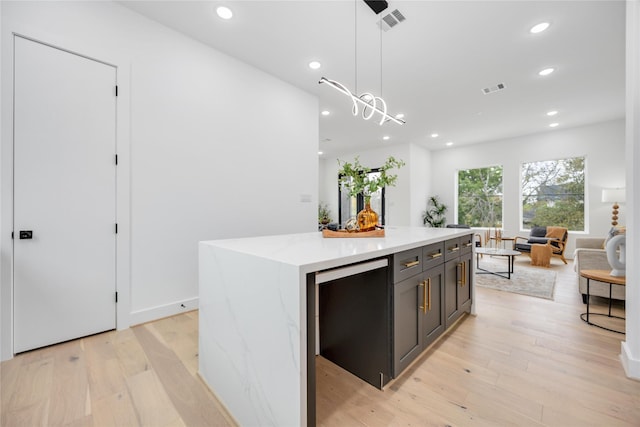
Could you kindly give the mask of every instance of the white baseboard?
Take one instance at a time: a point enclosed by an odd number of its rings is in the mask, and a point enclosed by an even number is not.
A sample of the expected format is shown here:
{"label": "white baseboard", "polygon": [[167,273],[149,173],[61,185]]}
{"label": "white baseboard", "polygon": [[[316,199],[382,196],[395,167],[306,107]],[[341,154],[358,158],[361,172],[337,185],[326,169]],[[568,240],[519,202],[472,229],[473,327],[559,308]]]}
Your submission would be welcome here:
{"label": "white baseboard", "polygon": [[640,380],[640,359],[634,359],[630,352],[629,348],[626,342],[621,342],[621,351],[620,358],[626,374],[630,378]]}
{"label": "white baseboard", "polygon": [[194,297],[186,300],[178,301],[168,304],[131,312],[130,319],[130,325],[132,326],[152,321],[198,309],[199,305],[199,297]]}

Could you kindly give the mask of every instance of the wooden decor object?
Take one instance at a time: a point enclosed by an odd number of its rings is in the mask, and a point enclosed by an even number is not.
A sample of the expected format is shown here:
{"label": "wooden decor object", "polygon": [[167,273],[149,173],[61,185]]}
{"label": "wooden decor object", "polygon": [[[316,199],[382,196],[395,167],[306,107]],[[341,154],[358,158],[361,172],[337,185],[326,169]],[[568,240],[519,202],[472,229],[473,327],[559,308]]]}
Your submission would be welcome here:
{"label": "wooden decor object", "polygon": [[327,229],[323,229],[322,234],[324,238],[356,238],[379,237],[385,237],[385,229],[378,229],[370,231],[363,232],[359,232],[355,231],[354,232],[350,232],[346,230],[334,231]]}
{"label": "wooden decor object", "polygon": [[617,222],[619,210],[619,206],[617,202],[615,202],[612,207],[612,220],[611,224],[615,227],[619,223]]}

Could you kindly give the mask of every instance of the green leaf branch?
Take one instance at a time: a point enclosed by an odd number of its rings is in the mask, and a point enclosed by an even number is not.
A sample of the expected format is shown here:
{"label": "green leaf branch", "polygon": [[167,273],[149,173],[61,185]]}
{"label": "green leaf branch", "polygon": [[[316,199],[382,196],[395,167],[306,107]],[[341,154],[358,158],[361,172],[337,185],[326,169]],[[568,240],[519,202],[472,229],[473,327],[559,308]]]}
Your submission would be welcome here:
{"label": "green leaf branch", "polygon": [[400,168],[406,164],[402,161],[390,156],[380,168],[378,168],[378,175],[370,175],[371,169],[359,163],[359,157],[356,157],[352,163],[348,162],[341,162],[338,158],[339,169],[339,183],[342,188],[348,191],[350,198],[362,193],[366,199],[383,187],[394,186],[397,180],[397,175],[388,173],[395,168]]}

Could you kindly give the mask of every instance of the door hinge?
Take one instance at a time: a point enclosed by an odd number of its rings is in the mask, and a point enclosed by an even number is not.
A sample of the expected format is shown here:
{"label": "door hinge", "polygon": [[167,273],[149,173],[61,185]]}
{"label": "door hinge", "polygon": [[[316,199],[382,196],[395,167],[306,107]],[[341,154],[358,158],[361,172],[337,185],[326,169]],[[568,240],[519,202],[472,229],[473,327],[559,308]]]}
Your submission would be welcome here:
{"label": "door hinge", "polygon": [[115,89],[115,95],[117,98],[118,94],[118,87],[116,84]]}
{"label": "door hinge", "polygon": [[115,292],[115,302],[118,303],[118,292]]}
{"label": "door hinge", "polygon": [[14,237],[14,233],[12,230],[11,234],[11,238],[13,241]]}
{"label": "door hinge", "polygon": [[118,156],[119,155],[115,154],[115,165],[118,165]]}
{"label": "door hinge", "polygon": [[115,232],[117,235],[118,231],[118,225],[116,222],[115,227]]}

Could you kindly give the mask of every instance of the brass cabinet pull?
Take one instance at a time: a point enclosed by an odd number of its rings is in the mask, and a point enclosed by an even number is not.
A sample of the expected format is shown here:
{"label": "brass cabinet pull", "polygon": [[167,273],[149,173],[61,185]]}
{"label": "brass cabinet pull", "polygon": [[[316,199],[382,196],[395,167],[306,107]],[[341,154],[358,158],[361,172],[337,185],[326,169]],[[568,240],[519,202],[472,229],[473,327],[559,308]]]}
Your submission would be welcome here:
{"label": "brass cabinet pull", "polygon": [[429,255],[431,259],[432,258],[433,259],[437,258],[442,257],[443,254],[440,252],[436,253],[434,253]]}
{"label": "brass cabinet pull", "polygon": [[423,304],[419,306],[419,309],[426,313],[426,308],[427,310],[426,303],[426,289],[425,289],[427,281],[421,281],[419,284],[419,286],[423,288]]}
{"label": "brass cabinet pull", "polygon": [[470,242],[466,243],[465,242],[465,247],[471,247],[472,245],[472,243]]}
{"label": "brass cabinet pull", "polygon": [[462,264],[462,278],[461,285],[463,288],[466,284],[467,276],[466,264],[466,261],[464,261],[460,264]]}
{"label": "brass cabinet pull", "polygon": [[[428,310],[431,311],[431,278],[428,278],[427,281],[427,285],[428,297],[426,305]],[[426,311],[425,312],[426,314]]]}
{"label": "brass cabinet pull", "polygon": [[460,251],[458,250],[460,249],[459,246],[457,246],[449,248],[449,251],[454,252]]}
{"label": "brass cabinet pull", "polygon": [[418,265],[419,265],[420,261],[418,260],[414,261],[408,262],[403,263],[404,266],[408,268]]}
{"label": "brass cabinet pull", "polygon": [[461,287],[463,284],[463,276],[464,272],[463,268],[463,264],[464,263],[460,262],[456,265],[460,268],[460,274],[458,275],[459,279],[458,278],[458,283]]}

